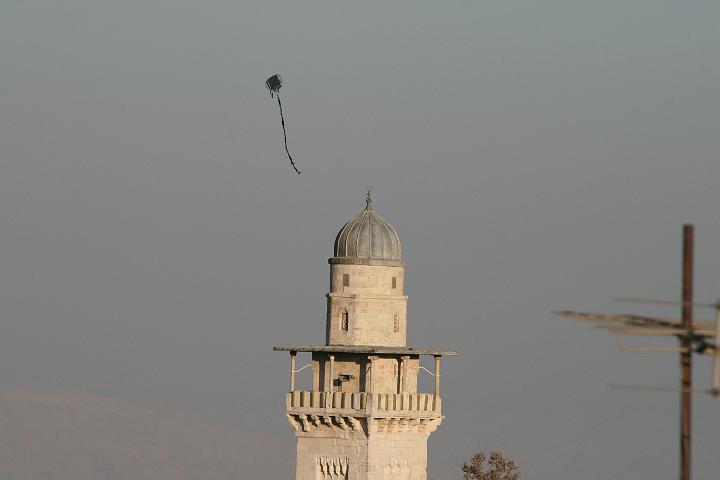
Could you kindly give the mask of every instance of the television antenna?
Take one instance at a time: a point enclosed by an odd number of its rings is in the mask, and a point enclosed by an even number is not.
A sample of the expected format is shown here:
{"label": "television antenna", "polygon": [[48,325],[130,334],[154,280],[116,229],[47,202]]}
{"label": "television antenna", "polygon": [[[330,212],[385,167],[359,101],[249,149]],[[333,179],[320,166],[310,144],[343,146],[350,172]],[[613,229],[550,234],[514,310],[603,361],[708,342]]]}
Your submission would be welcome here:
{"label": "television antenna", "polygon": [[[681,319],[651,317],[627,314],[604,314],[569,311],[554,311],[555,314],[576,320],[590,322],[597,328],[608,330],[615,335],[620,351],[635,352],[680,353],[680,388],[675,387],[640,385],[610,385],[614,388],[627,388],[656,391],[674,391],[680,393],[680,480],[691,480],[691,449],[692,393],[707,393],[716,398],[720,395],[720,300],[714,303],[694,303],[693,298],[693,277],[694,231],[693,225],[685,224],[683,229],[682,296],[682,301],[651,300],[623,297],[615,297],[615,301],[630,303],[681,307]],[[710,355],[713,360],[710,389],[692,389],[692,362],[693,354]],[[634,347],[625,345],[624,338],[629,335],[646,336],[675,337],[679,340],[679,347]],[[693,307],[715,310],[715,320],[693,320]]]}

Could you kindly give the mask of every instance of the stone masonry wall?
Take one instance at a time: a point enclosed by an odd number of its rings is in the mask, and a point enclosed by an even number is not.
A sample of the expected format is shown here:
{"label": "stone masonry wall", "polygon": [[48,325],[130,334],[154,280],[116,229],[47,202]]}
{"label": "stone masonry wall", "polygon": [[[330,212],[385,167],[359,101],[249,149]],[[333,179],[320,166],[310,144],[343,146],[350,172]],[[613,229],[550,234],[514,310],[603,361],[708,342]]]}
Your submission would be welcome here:
{"label": "stone masonry wall", "polygon": [[[327,295],[326,342],[331,345],[357,345],[406,346],[407,316],[407,298],[403,293],[404,267],[371,265],[332,264],[331,269],[331,292]],[[392,288],[394,278],[395,288]]]}
{"label": "stone masonry wall", "polygon": [[427,480],[427,433],[371,433],[368,437],[363,434],[348,436],[343,434],[312,432],[298,433],[297,446],[296,480]]}

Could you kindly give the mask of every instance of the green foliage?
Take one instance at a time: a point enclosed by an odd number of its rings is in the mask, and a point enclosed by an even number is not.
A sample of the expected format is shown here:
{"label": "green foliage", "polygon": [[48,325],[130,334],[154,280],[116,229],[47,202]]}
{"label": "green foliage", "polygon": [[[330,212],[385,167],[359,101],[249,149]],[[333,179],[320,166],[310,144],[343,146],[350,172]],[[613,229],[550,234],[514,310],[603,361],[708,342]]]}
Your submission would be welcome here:
{"label": "green foliage", "polygon": [[464,480],[521,480],[520,474],[517,471],[518,467],[512,459],[505,458],[500,452],[492,452],[488,458],[484,452],[479,452],[473,456],[469,464],[464,462],[461,468]]}

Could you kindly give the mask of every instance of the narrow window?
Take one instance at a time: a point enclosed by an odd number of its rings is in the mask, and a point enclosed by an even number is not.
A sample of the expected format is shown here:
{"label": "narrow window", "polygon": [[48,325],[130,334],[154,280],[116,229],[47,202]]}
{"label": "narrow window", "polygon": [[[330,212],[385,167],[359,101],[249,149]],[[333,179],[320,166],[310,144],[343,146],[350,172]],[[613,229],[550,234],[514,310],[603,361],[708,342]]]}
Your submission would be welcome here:
{"label": "narrow window", "polygon": [[392,289],[396,289],[397,287],[397,277],[392,277]]}
{"label": "narrow window", "polygon": [[344,331],[348,331],[349,329],[349,315],[347,310],[344,310],[341,315],[340,328]]}
{"label": "narrow window", "polygon": [[399,332],[399,316],[400,315],[396,314],[394,316],[394,332]]}
{"label": "narrow window", "polygon": [[345,287],[349,287],[350,279],[350,278],[349,274],[343,274],[343,286]]}

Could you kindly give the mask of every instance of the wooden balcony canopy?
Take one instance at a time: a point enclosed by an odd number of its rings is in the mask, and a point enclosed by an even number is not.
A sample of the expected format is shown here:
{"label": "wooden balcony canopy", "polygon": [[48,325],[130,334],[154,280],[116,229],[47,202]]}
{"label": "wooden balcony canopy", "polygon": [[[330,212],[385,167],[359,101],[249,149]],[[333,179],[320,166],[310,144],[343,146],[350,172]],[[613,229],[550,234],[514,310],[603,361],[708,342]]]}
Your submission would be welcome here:
{"label": "wooden balcony canopy", "polygon": [[419,355],[442,356],[456,356],[458,352],[452,351],[428,348],[401,347],[365,346],[327,345],[281,345],[272,347],[274,351],[307,352],[347,353],[364,354],[380,354],[403,355]]}

